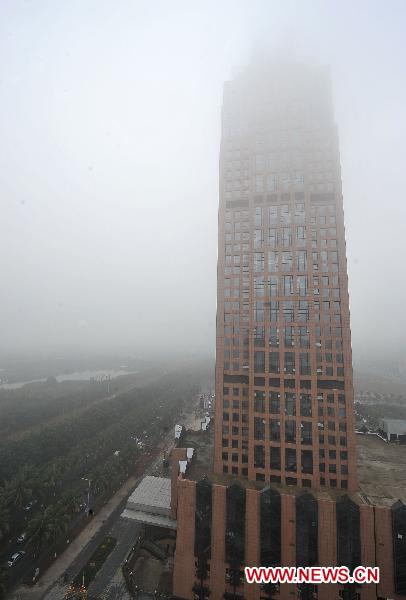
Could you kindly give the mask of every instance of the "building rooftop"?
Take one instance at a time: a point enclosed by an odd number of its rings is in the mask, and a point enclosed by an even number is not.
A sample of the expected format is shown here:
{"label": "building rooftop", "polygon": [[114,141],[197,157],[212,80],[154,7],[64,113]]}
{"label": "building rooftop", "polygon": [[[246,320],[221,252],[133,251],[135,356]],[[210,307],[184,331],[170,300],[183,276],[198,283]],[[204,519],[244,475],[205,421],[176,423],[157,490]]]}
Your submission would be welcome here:
{"label": "building rooftop", "polygon": [[170,510],[171,487],[171,483],[170,479],[160,477],[146,476],[142,480],[127,501],[127,508],[138,510],[140,509],[149,512],[159,514],[169,514]]}
{"label": "building rooftop", "polygon": [[170,479],[160,477],[146,476],[140,483],[128,499],[125,509],[122,514],[123,518],[134,520],[146,524],[176,529],[176,521],[170,517],[171,483]]}
{"label": "building rooftop", "polygon": [[382,418],[380,420],[380,424],[385,431],[390,434],[400,435],[404,435],[406,432],[406,420],[398,419]]}

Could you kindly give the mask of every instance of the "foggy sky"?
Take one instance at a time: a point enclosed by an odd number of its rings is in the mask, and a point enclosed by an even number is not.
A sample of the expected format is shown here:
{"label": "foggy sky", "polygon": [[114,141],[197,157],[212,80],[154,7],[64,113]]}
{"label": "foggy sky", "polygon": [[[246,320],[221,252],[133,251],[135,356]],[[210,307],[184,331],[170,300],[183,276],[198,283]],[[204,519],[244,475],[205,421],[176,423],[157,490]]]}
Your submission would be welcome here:
{"label": "foggy sky", "polygon": [[218,177],[222,84],[232,76],[232,67],[249,63],[258,52],[282,52],[318,64],[331,65],[341,154],[354,354],[404,348],[405,248],[405,110],[406,4],[402,2],[351,2],[225,1],[217,2],[110,0],[25,0],[1,0],[0,15],[0,352],[26,349],[51,351],[69,348],[107,350],[214,351],[215,337]]}

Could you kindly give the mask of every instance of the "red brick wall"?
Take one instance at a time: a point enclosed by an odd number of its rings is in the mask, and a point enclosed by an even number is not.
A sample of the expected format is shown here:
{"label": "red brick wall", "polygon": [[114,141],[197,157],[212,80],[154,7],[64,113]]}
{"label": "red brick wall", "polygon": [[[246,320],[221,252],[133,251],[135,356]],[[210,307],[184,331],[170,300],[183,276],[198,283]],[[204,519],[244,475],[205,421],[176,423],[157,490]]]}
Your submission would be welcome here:
{"label": "red brick wall", "polygon": [[[379,566],[381,571],[381,582],[378,586],[366,585],[361,588],[361,600],[375,600],[379,597],[403,600],[394,591],[392,532],[392,517],[390,508],[360,505],[360,515],[362,564],[366,566]],[[178,526],[174,574],[174,594],[185,599],[193,598],[192,590],[195,580],[194,536],[196,499],[196,485],[193,481],[178,479]],[[226,486],[213,484],[212,497],[212,548],[210,568],[210,582],[211,598],[220,600],[226,588],[225,576],[226,570],[225,554]],[[318,562],[320,566],[333,566],[337,564],[336,503],[332,500],[319,498],[318,503]],[[260,565],[260,491],[252,489],[246,489],[246,533],[245,564],[251,566]],[[296,544],[301,541],[296,539],[296,524],[295,495],[281,494],[281,564],[291,566],[296,564]],[[339,600],[339,586],[320,584],[318,588],[318,600]],[[244,583],[244,596],[246,600],[260,600],[260,585],[251,585]],[[284,584],[281,588],[280,600],[296,600],[297,594],[294,585]]]}
{"label": "red brick wall", "polygon": [[[333,566],[337,565],[337,545],[336,522],[336,506],[334,501],[326,499],[318,499],[318,561],[320,566]],[[339,589],[338,585],[332,584],[323,584],[318,586],[318,600],[339,600]]]}
{"label": "red brick wall", "polygon": [[[375,566],[376,562],[375,551],[375,518],[373,506],[363,505],[360,508],[360,519],[361,541],[361,561],[363,566]],[[376,597],[376,585],[374,584],[363,585],[361,589],[361,600],[374,600]]]}
{"label": "red brick wall", "polygon": [[173,591],[175,595],[185,599],[193,599],[193,594],[192,590],[195,580],[195,562],[194,553],[195,531],[196,489],[196,482],[188,480],[178,480],[178,497],[177,501],[178,505],[177,536],[176,543],[175,560],[173,578]]}
{"label": "red brick wall", "polygon": [[391,512],[388,507],[375,507],[375,529],[376,551],[376,563],[380,570],[380,582],[378,586],[378,590],[379,596],[395,599],[393,575],[394,570],[393,559],[392,530],[392,521]]}

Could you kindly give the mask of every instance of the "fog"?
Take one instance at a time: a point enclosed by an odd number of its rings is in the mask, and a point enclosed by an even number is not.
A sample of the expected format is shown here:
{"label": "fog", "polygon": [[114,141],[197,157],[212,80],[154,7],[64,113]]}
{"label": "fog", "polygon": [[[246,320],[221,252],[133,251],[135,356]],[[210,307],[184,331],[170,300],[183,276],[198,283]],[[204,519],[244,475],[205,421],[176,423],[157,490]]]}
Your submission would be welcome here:
{"label": "fog", "polygon": [[405,40],[406,6],[405,2],[300,2],[276,1],[169,2],[126,0],[72,0],[68,2],[3,0],[0,6],[0,287],[0,352],[80,350],[214,353],[215,337],[218,178],[222,83],[231,77],[234,66],[247,64],[258,55],[279,53],[331,67],[336,117],[339,130],[348,256],[354,357],[404,350],[406,284],[404,280],[406,171],[404,167],[406,128]]}

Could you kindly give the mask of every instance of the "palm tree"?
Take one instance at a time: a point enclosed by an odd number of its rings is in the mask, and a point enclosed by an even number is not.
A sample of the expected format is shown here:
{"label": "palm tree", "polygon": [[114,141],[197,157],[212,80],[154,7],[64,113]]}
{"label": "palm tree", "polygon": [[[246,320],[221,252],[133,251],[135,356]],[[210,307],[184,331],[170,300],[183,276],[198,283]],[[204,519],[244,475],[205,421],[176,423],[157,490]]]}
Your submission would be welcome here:
{"label": "palm tree", "polygon": [[9,575],[8,571],[4,566],[0,566],[0,599],[4,598],[6,597],[8,578],[9,580]]}
{"label": "palm tree", "polygon": [[7,506],[5,499],[2,497],[0,497],[0,542],[3,538],[5,533],[7,533],[10,529],[10,512]]}
{"label": "palm tree", "polygon": [[[87,479],[91,481],[91,490],[94,495],[98,495],[102,493],[105,489],[105,482],[100,466],[90,472]],[[88,490],[87,488],[86,493],[87,495]]]}
{"label": "palm tree", "polygon": [[79,511],[80,507],[80,500],[81,498],[79,494],[72,491],[66,491],[62,496],[59,502],[61,507],[68,513],[73,514]]}
{"label": "palm tree", "polygon": [[45,543],[50,539],[50,529],[52,521],[52,515],[47,508],[33,517],[28,523],[27,532],[27,546],[32,546],[35,558],[37,557]]}
{"label": "palm tree", "polygon": [[32,475],[33,475],[31,471],[27,469],[22,469],[12,480],[6,483],[5,490],[8,504],[21,508],[26,502],[32,498],[32,486],[33,482]]}
{"label": "palm tree", "polygon": [[54,543],[63,535],[67,532],[71,518],[64,510],[64,506],[58,503],[58,504],[47,508],[46,510],[48,518],[49,518],[47,530],[48,532],[48,539],[52,540]]}
{"label": "palm tree", "polygon": [[51,464],[46,470],[44,475],[43,482],[45,488],[52,491],[54,495],[61,482],[61,469],[60,465],[56,464]]}

